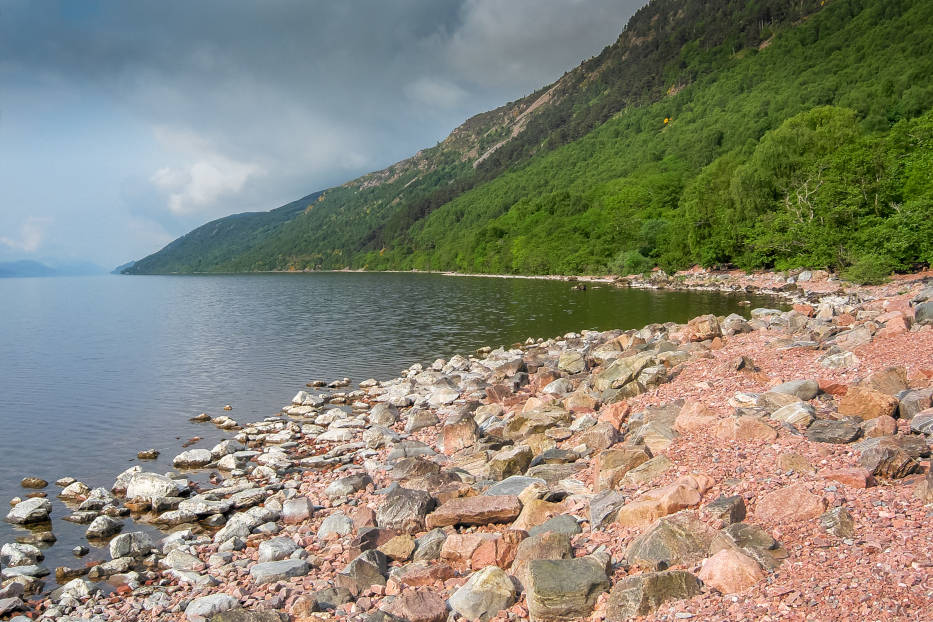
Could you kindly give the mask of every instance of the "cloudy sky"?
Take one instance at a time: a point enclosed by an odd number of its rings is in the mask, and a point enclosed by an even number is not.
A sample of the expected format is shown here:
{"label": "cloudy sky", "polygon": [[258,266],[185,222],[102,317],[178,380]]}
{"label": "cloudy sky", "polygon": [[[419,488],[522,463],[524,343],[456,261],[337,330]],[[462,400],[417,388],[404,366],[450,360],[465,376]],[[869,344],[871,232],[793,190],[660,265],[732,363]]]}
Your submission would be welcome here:
{"label": "cloudy sky", "polygon": [[268,209],[399,160],[436,143],[469,116],[521,97],[553,80],[615,40],[640,0],[227,0],[0,0],[0,259],[87,259],[108,267],[149,254],[197,225],[230,213]]}

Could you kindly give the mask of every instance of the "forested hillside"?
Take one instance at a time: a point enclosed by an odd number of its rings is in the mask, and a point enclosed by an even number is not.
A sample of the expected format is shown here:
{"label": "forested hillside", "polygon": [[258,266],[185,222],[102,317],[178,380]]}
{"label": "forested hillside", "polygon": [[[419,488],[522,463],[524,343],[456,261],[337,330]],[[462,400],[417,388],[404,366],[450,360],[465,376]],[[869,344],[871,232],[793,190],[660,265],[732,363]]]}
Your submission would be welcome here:
{"label": "forested hillside", "polygon": [[[454,270],[505,273],[629,273],[659,265],[671,269],[696,263],[748,267],[828,267],[865,281],[933,259],[933,3],[917,0],[837,0],[830,2],[657,0],[637,12],[616,43],[549,86],[521,100],[469,120],[439,145],[391,167],[269,213],[253,215],[229,233],[211,223],[135,264],[130,273],[354,268]],[[181,243],[205,228],[196,243]]]}

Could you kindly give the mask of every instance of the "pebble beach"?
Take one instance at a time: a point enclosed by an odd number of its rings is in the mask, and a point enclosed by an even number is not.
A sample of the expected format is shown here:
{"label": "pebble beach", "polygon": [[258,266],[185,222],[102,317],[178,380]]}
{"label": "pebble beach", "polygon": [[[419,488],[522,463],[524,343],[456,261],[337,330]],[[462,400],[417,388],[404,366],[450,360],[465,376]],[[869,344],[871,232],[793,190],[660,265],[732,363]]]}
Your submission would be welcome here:
{"label": "pebble beach", "polygon": [[[755,308],[745,317],[704,315],[683,324],[651,324],[636,330],[585,331],[413,365],[392,379],[310,381],[274,417],[242,422],[233,411],[200,420],[229,436],[211,448],[194,443],[174,458],[172,473],[146,472],[144,462],[116,475],[109,486],[95,488],[66,476],[54,483],[28,477],[5,519],[31,531],[0,549],[0,620],[251,622],[509,620],[924,620],[933,609],[933,475],[929,464],[933,436],[933,272],[899,275],[880,286],[854,286],[821,272],[748,273],[693,270],[671,275],[660,272],[614,280],[619,287],[700,289],[774,295],[784,308]],[[107,542],[110,560],[83,563],[77,546],[74,565],[54,569],[43,566],[42,544],[53,537],[52,518],[86,524],[88,540]],[[49,495],[66,501],[70,516],[50,516]],[[147,531],[127,530],[129,516]]]}

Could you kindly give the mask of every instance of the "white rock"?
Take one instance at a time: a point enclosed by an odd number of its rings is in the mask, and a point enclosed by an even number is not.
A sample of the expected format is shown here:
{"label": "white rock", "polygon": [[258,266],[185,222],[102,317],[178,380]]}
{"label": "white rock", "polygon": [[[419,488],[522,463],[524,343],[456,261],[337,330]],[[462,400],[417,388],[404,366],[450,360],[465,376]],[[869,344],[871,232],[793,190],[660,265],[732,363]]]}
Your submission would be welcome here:
{"label": "white rock", "polygon": [[174,481],[166,476],[154,473],[145,473],[141,472],[132,475],[129,479],[126,488],[126,496],[128,499],[139,498],[150,500],[163,497],[176,496],[179,491],[178,487]]}
{"label": "white rock", "polygon": [[214,460],[211,451],[206,449],[193,449],[184,452],[176,456],[173,460],[173,466],[177,468],[197,468],[205,466]]}
{"label": "white rock", "polygon": [[63,499],[76,500],[87,498],[91,491],[89,487],[80,481],[76,481],[65,487],[57,496]]}
{"label": "white rock", "polygon": [[230,595],[220,593],[202,597],[192,600],[185,610],[186,619],[190,622],[208,622],[210,618],[219,613],[239,607],[239,601]]}
{"label": "white rock", "polygon": [[261,542],[258,548],[258,563],[283,560],[291,556],[299,547],[291,538],[282,536]]}

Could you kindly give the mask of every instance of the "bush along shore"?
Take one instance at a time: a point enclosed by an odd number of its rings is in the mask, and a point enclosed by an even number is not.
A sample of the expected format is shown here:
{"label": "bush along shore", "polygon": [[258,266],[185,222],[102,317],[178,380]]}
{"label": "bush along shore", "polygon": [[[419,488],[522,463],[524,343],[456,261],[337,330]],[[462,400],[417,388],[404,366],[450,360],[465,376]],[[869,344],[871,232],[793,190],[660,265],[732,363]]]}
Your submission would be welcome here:
{"label": "bush along shore", "polygon": [[[41,542],[3,544],[0,619],[227,622],[346,620],[437,622],[448,620],[650,620],[921,619],[933,609],[933,482],[929,459],[933,428],[933,272],[904,276],[879,287],[850,287],[819,274],[751,275],[696,273],[628,279],[632,286],[682,286],[782,291],[793,310],[751,309],[750,318],[702,316],[683,324],[652,324],[637,330],[576,333],[410,367],[397,379],[301,390],[278,416],[247,424],[224,416],[212,420],[234,436],[211,449],[190,448],[175,458],[176,473],[156,474],[134,465],[105,490],[64,478],[60,493],[95,538],[109,538],[110,561],[55,570],[57,588],[44,589]],[[49,521],[49,500],[35,495],[14,505],[6,520],[27,525]],[[163,528],[163,539],[122,528],[126,513]],[[211,469],[210,485],[191,482],[183,469]]]}

